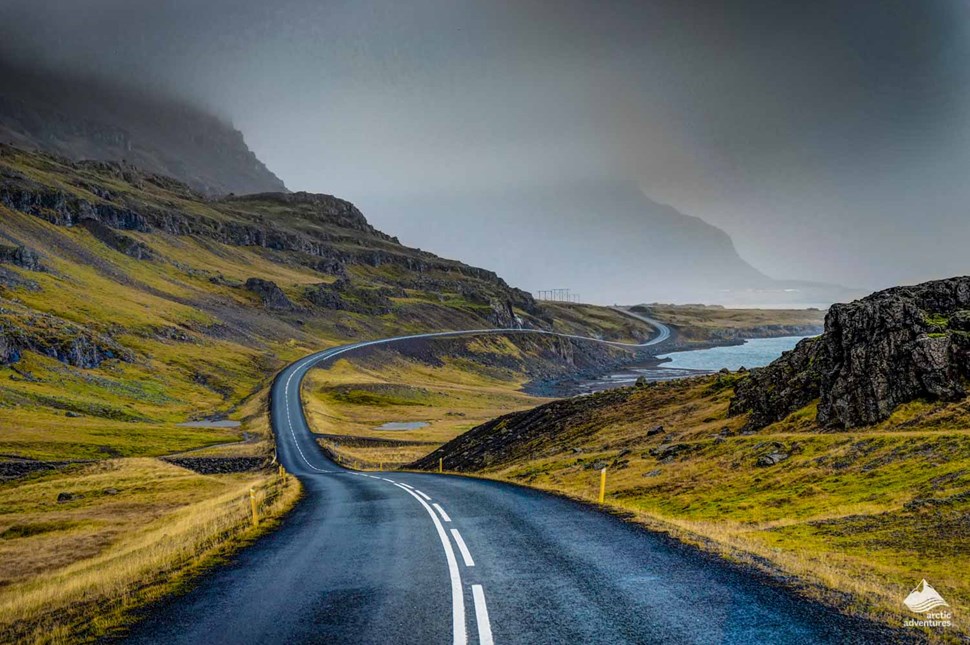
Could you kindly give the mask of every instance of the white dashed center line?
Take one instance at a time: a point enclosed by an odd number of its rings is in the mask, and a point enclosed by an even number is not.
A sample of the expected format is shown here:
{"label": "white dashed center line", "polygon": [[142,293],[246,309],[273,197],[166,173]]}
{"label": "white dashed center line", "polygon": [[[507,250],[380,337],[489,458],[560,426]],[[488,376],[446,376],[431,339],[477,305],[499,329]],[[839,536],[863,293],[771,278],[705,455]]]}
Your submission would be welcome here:
{"label": "white dashed center line", "polygon": [[422,497],[427,501],[431,501],[431,497],[427,495],[418,489],[414,489],[414,493],[415,492]]}
{"label": "white dashed center line", "polygon": [[493,645],[494,641],[492,635],[486,602],[482,585],[474,584],[472,588],[478,631],[480,645]]}
{"label": "white dashed center line", "polygon": [[475,566],[474,561],[458,529],[451,529],[452,536],[453,536],[464,561],[464,563],[467,567],[471,567]]}
{"label": "white dashed center line", "polygon": [[453,607],[453,641],[455,645],[465,645],[467,641],[465,618],[464,595],[461,581],[460,572],[452,545],[442,524],[435,512],[428,504],[412,491],[399,484],[395,484],[418,500],[431,517],[444,550],[450,575]]}
{"label": "white dashed center line", "polygon": [[433,503],[432,506],[438,511],[441,516],[442,520],[450,523],[451,519],[441,506],[437,503]]}

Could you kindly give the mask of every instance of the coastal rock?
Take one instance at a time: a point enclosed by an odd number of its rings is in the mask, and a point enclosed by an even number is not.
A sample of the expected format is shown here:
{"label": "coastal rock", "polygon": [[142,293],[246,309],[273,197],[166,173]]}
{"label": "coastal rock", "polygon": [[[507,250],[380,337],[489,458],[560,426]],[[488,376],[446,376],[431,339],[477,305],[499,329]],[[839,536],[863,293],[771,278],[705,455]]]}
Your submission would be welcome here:
{"label": "coastal rock", "polygon": [[778,420],[818,399],[817,421],[823,426],[847,428],[875,424],[887,418],[899,405],[921,398],[954,402],[967,396],[964,381],[970,373],[970,277],[958,277],[911,286],[888,289],[848,304],[833,305],[825,319],[825,332],[817,338],[805,340],[767,367],[754,370],[748,377],[737,384],[729,413],[733,415],[750,412],[749,427],[759,428]]}

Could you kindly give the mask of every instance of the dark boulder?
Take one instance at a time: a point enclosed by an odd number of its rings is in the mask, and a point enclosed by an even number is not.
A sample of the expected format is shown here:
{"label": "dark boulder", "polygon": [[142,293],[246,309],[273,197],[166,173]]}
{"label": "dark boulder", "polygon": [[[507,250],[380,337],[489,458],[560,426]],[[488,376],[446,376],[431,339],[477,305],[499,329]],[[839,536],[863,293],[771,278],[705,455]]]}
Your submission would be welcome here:
{"label": "dark boulder", "polygon": [[789,458],[788,453],[774,452],[758,458],[756,465],[760,467],[767,467],[775,465]]}
{"label": "dark boulder", "polygon": [[246,289],[258,295],[264,307],[271,310],[278,311],[292,311],[296,308],[279,286],[270,281],[258,278],[249,278],[244,285]]}

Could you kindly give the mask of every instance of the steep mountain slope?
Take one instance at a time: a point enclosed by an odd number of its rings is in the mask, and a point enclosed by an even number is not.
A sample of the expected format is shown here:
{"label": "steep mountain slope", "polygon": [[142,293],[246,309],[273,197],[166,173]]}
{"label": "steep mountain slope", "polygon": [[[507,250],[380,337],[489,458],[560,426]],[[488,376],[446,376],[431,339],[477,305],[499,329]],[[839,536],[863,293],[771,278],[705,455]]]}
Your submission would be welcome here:
{"label": "steep mountain slope", "polygon": [[850,613],[863,613],[897,625],[911,614],[899,602],[923,578],[930,580],[949,602],[954,617],[952,630],[925,634],[944,640],[969,634],[970,583],[962,573],[970,564],[965,538],[970,521],[970,401],[966,398],[968,278],[955,278],[915,286],[894,288],[830,310],[823,336],[804,342],[769,366],[746,373],[720,374],[563,400],[499,417],[468,431],[411,466],[432,471],[442,459],[445,469],[507,479],[592,500],[597,498],[601,469],[607,469],[607,502],[654,527],[757,566]]}
{"label": "steep mountain slope", "polygon": [[[371,207],[394,224],[403,240],[418,240],[438,252],[459,253],[469,261],[502,267],[504,276],[530,290],[568,287],[588,301],[602,304],[640,302],[709,302],[734,304],[830,302],[845,297],[845,290],[827,285],[776,281],[759,272],[738,255],[727,233],[701,220],[649,199],[634,182],[590,180],[558,185],[526,186],[509,190],[450,195],[406,196],[372,200]],[[467,235],[483,243],[472,246],[461,242]]]}
{"label": "steep mountain slope", "polygon": [[89,159],[127,162],[152,173],[173,177],[208,195],[239,194],[285,190],[283,183],[264,166],[248,148],[241,133],[225,122],[195,107],[153,94],[109,85],[92,78],[75,77],[56,72],[19,69],[0,60],[0,142],[53,153],[77,160]]}

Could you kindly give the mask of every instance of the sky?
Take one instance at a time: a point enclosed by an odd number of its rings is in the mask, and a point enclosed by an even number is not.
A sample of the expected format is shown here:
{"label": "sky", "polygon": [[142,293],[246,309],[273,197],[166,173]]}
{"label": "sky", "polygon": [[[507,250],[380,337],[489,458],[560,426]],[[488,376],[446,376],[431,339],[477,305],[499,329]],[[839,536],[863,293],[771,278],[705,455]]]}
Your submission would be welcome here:
{"label": "sky", "polygon": [[[515,232],[514,222],[464,235],[465,217],[483,218],[482,210],[460,207],[487,194],[501,209],[501,194],[594,182],[635,182],[648,197],[726,230],[743,258],[771,277],[823,281],[870,289],[970,272],[970,180],[970,4],[961,1],[903,0],[788,2],[753,0],[734,2],[655,1],[417,0],[406,2],[279,0],[0,0],[0,42],[8,56],[61,69],[78,70],[180,96],[218,112],[242,131],[253,150],[292,189],[336,194],[357,203],[373,223],[407,243],[493,268],[516,284],[536,289],[514,255],[497,256],[488,249]],[[622,229],[636,212],[600,213],[597,225]],[[557,213],[530,212],[529,231],[555,228]],[[567,273],[570,257],[548,258]]]}

